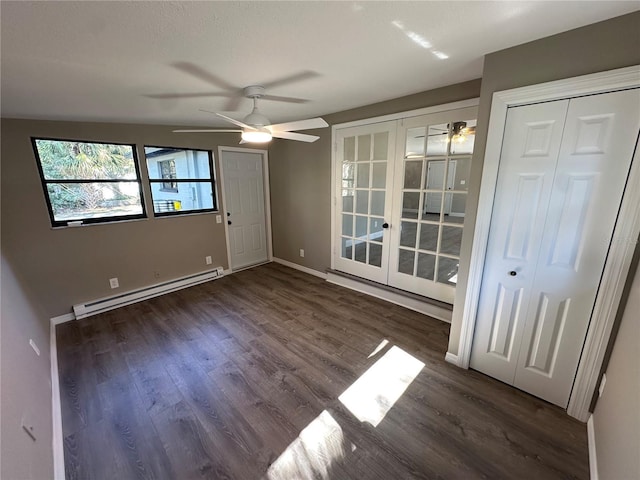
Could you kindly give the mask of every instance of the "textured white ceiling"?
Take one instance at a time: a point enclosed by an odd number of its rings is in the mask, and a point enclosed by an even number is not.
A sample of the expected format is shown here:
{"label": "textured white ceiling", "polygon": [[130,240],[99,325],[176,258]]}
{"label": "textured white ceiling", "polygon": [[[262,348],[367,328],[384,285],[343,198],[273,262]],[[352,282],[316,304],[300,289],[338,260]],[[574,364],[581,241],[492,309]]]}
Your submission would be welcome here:
{"label": "textured white ceiling", "polygon": [[[175,66],[176,62],[188,62],[236,87],[281,79],[307,71],[316,73],[305,80],[274,87],[267,94],[308,99],[308,103],[296,104],[262,101],[260,110],[274,122],[289,121],[348,109],[480,77],[484,54],[637,10],[637,1],[525,2],[352,2],[52,2],[1,1],[1,103],[2,117],[104,121],[180,125],[226,126],[224,122],[197,109],[221,111],[227,107],[227,100],[222,97],[169,99],[149,98],[151,94],[215,92],[223,91]],[[250,111],[250,100],[244,99],[234,117],[240,118]],[[437,52],[448,55],[448,59],[438,59]]]}

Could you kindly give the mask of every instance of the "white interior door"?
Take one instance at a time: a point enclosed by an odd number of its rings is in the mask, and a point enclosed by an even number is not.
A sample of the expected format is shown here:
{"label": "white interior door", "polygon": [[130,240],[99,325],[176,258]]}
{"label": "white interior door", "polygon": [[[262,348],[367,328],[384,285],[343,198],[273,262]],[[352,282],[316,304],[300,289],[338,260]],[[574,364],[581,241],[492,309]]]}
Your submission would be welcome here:
{"label": "white interior door", "polygon": [[233,270],[268,261],[269,257],[267,243],[263,161],[263,153],[221,150],[221,163],[223,171],[226,212],[231,268]]}
{"label": "white interior door", "polygon": [[392,163],[395,144],[396,122],[386,122],[342,129],[336,131],[336,152],[337,168],[336,177],[340,177],[336,184],[336,209],[334,230],[336,235],[334,244],[338,250],[334,254],[334,267],[339,270],[381,283],[387,284],[389,245],[388,228],[391,216],[391,197],[393,173]]}
{"label": "white interior door", "polygon": [[471,358],[472,367],[563,407],[567,404],[616,220],[640,126],[640,95],[638,89],[514,108],[508,111]]}

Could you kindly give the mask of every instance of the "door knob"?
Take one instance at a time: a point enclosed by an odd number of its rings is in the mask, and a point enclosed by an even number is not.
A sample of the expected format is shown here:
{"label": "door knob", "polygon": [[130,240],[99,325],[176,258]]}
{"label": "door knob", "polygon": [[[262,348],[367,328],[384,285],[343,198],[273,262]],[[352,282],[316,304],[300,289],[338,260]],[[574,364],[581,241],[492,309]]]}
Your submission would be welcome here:
{"label": "door knob", "polygon": [[230,212],[227,212],[227,217],[228,217],[232,214]]}
{"label": "door knob", "polygon": [[232,224],[231,220],[229,220],[227,221],[228,225],[231,225]]}
{"label": "door knob", "polygon": [[389,228],[389,224],[386,222],[382,224],[382,228],[387,229]]}
{"label": "door knob", "polygon": [[512,271],[509,272],[509,275],[512,276],[516,276],[517,274],[517,272],[512,270]]}

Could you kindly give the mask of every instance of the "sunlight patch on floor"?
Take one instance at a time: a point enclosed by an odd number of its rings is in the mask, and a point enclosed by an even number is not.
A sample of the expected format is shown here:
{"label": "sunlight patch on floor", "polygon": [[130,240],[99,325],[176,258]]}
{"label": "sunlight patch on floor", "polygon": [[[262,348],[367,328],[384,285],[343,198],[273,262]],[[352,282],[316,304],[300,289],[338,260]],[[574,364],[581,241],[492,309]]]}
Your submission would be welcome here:
{"label": "sunlight patch on floor", "polygon": [[376,427],[424,367],[424,363],[414,357],[397,346],[394,346],[378,360],[338,398],[361,422],[367,422]]}
{"label": "sunlight patch on floor", "polygon": [[389,343],[385,338],[367,358],[370,358],[374,356],[379,352]]}
{"label": "sunlight patch on floor", "polygon": [[331,465],[344,457],[356,448],[353,444],[345,440],[341,427],[330,414],[325,410],[313,420],[287,448],[269,468],[266,475],[269,480],[314,479],[318,478],[327,479],[331,478]]}

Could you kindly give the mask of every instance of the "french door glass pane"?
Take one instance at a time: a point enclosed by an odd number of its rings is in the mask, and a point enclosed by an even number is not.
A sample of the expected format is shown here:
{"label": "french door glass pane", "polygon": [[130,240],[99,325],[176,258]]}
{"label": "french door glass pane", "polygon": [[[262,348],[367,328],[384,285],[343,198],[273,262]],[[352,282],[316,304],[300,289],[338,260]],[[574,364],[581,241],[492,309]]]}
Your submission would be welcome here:
{"label": "french door glass pane", "polygon": [[357,173],[357,179],[356,188],[368,188],[369,184],[370,164],[366,163],[367,164],[358,164]]}
{"label": "french door glass pane", "polygon": [[445,123],[443,124],[429,126],[427,141],[427,147],[426,156],[442,156],[447,154],[447,149],[449,141],[449,125]]}
{"label": "french door glass pane", "polygon": [[424,156],[425,151],[425,147],[426,127],[417,127],[415,128],[411,128],[407,130],[406,144],[405,151],[405,158],[418,157]]}
{"label": "french door glass pane", "polygon": [[409,222],[403,221],[401,224],[400,245],[405,247],[416,248],[417,223],[413,222]]}
{"label": "french door glass pane", "polygon": [[353,190],[343,190],[342,193],[342,198],[343,212],[353,212],[354,202],[354,195],[355,191]]}
{"label": "french door glass pane", "polygon": [[425,184],[424,188],[434,190],[441,190],[444,188],[444,184],[446,161],[444,160],[432,160],[427,162],[427,174],[425,180]]}
{"label": "french door glass pane", "polygon": [[451,149],[451,154],[463,154],[470,155],[473,151],[475,140],[475,132],[476,120],[468,120],[464,121],[460,121],[454,122],[452,128]]}
{"label": "french door glass pane", "polygon": [[353,234],[353,215],[343,214],[342,219],[343,217],[342,228],[342,234],[348,236],[352,236]]}
{"label": "french door glass pane", "polygon": [[420,229],[419,246],[421,250],[437,251],[437,245],[439,228],[439,224],[421,223]]}
{"label": "french door glass pane", "polygon": [[363,241],[359,241],[357,240],[356,239],[354,260],[358,262],[365,263],[366,263],[366,247],[367,243]]}
{"label": "french door glass pane", "polygon": [[462,227],[442,226],[441,242],[440,247],[440,252],[452,255],[458,256],[460,252],[460,248],[462,236]]}
{"label": "french door glass pane", "polygon": [[372,188],[386,188],[386,169],[387,167],[386,162],[377,162],[372,164]]}
{"label": "french door glass pane", "polygon": [[388,142],[389,132],[380,132],[375,134],[374,135],[374,143],[373,160],[387,160],[388,150]]}
{"label": "french door glass pane", "polygon": [[344,139],[344,148],[343,157],[344,155],[343,161],[355,161],[355,137],[348,137]]}
{"label": "french door glass pane", "polygon": [[370,217],[370,223],[369,230],[370,234],[369,237],[371,241],[382,242],[383,230],[382,226],[384,222],[383,218],[377,217]]}
{"label": "french door glass pane", "polygon": [[447,223],[453,223],[462,224],[464,221],[466,205],[467,193],[446,193],[446,195],[451,198],[449,202],[450,206],[450,211],[448,216],[443,219]]}
{"label": "french door glass pane", "polygon": [[405,161],[404,184],[404,189],[419,189],[421,181],[422,167],[423,163],[421,159],[420,161]]}
{"label": "french door glass pane", "polygon": [[416,274],[418,277],[433,281],[434,280],[435,266],[436,256],[434,255],[423,253],[418,253],[418,259],[417,270]]}
{"label": "french door glass pane", "polygon": [[368,212],[368,202],[369,190],[356,190],[356,213],[367,214]]}
{"label": "french door glass pane", "polygon": [[442,208],[442,201],[443,195],[442,193],[426,192],[424,195],[424,202],[423,206],[421,219],[431,221],[440,221],[440,215]]}
{"label": "french door glass pane", "polygon": [[402,218],[414,219],[418,218],[419,205],[420,199],[420,192],[404,192],[403,196],[402,213]]}
{"label": "french door glass pane", "polygon": [[455,286],[457,282],[458,260],[446,257],[440,256],[439,255],[438,260],[437,282],[450,285]]}
{"label": "french door glass pane", "polygon": [[374,215],[380,215],[380,216],[384,215],[385,201],[385,196],[386,192],[382,191],[371,191],[371,214]]}
{"label": "french door glass pane", "polygon": [[352,250],[351,246],[352,244],[352,239],[343,237],[341,239],[341,255],[343,258],[352,259]]}
{"label": "french door glass pane", "polygon": [[369,162],[371,159],[371,135],[362,135],[358,137],[358,144],[357,149],[358,155],[357,162]]}
{"label": "french door glass pane", "polygon": [[357,217],[356,215],[355,237],[359,239],[365,239],[367,235],[367,217],[358,215]]}
{"label": "french door glass pane", "polygon": [[382,261],[382,244],[370,243],[369,246],[369,264],[374,266],[381,267]]}
{"label": "french door glass pane", "polygon": [[414,266],[415,252],[411,250],[400,249],[399,254],[398,271],[405,274],[413,275],[414,270]]}

